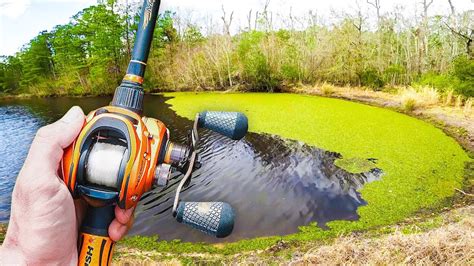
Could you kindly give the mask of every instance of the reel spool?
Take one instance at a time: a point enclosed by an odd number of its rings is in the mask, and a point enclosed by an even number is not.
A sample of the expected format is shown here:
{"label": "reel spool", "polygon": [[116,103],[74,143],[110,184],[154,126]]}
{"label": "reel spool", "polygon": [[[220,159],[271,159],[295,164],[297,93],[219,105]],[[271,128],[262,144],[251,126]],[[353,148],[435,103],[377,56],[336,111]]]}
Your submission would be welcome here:
{"label": "reel spool", "polygon": [[100,185],[108,187],[117,188],[117,177],[119,174],[120,166],[127,150],[127,146],[117,145],[112,144],[105,142],[98,142],[93,145],[87,160],[86,165],[86,181],[92,184]]}

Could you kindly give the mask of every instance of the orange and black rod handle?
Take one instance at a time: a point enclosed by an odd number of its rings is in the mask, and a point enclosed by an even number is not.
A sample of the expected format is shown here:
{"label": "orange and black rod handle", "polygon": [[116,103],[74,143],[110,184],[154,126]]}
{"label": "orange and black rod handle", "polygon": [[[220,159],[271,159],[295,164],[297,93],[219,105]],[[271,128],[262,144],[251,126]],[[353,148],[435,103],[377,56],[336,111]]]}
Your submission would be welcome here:
{"label": "orange and black rod handle", "polygon": [[108,228],[115,216],[114,211],[114,205],[108,205],[103,207],[95,207],[89,206],[85,219],[80,229],[78,247],[79,252],[78,261],[78,265],[110,265],[115,244],[108,236]]}

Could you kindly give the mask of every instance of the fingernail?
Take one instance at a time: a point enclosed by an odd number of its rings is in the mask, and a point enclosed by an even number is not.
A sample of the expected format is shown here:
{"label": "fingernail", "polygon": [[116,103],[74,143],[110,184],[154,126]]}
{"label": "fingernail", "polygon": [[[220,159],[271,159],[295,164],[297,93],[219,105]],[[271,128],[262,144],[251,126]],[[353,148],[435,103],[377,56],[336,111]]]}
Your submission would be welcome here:
{"label": "fingernail", "polygon": [[78,119],[79,117],[83,115],[82,112],[82,111],[78,106],[74,106],[63,116],[61,120],[67,123],[73,122],[73,121]]}

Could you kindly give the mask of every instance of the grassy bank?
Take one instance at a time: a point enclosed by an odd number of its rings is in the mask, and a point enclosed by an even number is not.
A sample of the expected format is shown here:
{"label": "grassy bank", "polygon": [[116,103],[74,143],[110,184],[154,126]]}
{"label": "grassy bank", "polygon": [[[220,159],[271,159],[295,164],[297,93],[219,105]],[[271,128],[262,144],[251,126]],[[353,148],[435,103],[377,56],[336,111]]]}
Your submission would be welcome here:
{"label": "grassy bank", "polygon": [[190,253],[172,254],[155,250],[146,251],[139,249],[126,247],[119,245],[114,262],[118,265],[160,265],[164,264],[173,265],[192,263],[197,264],[215,263],[228,264],[294,264],[298,265],[319,264],[355,264],[384,265],[388,263],[393,264],[412,264],[416,263],[431,264],[472,264],[474,259],[472,230],[474,230],[474,210],[472,206],[462,207],[434,214],[421,214],[407,220],[400,224],[382,227],[377,229],[364,232],[351,233],[323,241],[317,240],[303,242],[287,241],[279,241],[266,249],[259,251],[244,252],[230,256],[219,254]]}

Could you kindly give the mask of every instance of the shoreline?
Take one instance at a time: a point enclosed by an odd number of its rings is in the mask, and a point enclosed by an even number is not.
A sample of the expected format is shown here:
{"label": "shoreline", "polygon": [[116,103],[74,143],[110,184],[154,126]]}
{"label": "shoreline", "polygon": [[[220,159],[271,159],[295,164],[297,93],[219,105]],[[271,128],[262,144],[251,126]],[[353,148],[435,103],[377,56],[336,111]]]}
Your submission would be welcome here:
{"label": "shoreline", "polygon": [[[291,93],[340,99],[388,109],[411,116],[429,123],[442,130],[449,136],[454,138],[468,153],[470,157],[474,158],[474,110],[468,114],[464,114],[461,108],[443,105],[441,103],[425,107],[419,107],[412,110],[404,110],[399,95],[380,91],[374,91],[369,89],[358,87],[346,87],[330,86],[330,93],[323,86],[298,86],[288,87],[282,90],[281,93]],[[41,96],[29,94],[11,95],[0,95],[0,100],[39,98],[50,98],[61,97],[82,98],[108,96],[112,96],[112,93],[108,94],[96,95],[53,95]],[[190,92],[203,93],[207,92],[228,93],[250,93],[243,91],[237,91],[229,89],[224,91],[181,91],[184,92]],[[145,93],[152,95],[167,93],[169,91],[160,91],[158,92]]]}

